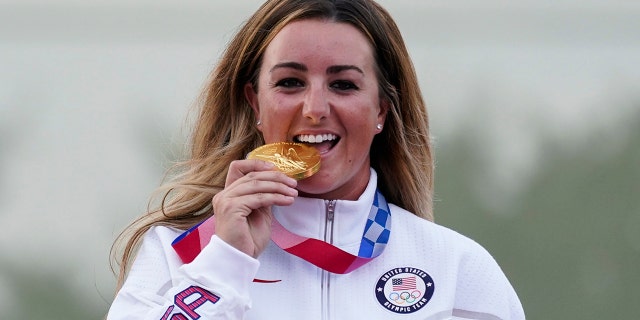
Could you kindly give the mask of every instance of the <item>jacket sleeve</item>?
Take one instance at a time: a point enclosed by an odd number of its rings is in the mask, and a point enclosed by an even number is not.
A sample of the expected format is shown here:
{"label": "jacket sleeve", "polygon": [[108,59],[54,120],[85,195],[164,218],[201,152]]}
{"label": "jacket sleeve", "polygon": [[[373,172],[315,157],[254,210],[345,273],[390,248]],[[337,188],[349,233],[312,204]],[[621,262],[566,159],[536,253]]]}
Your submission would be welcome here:
{"label": "jacket sleeve", "polygon": [[515,291],[506,276],[493,257],[482,247],[471,240],[468,244],[467,253],[462,258],[458,273],[458,278],[456,292],[456,297],[453,315],[463,318],[514,320],[525,320],[525,315],[520,301]]}
{"label": "jacket sleeve", "polygon": [[191,263],[183,264],[170,245],[176,235],[172,230],[164,227],[153,227],[145,236],[131,269],[123,286],[117,294],[108,313],[107,320],[130,319],[158,320],[173,319],[185,320],[196,319],[242,319],[246,311],[250,308],[249,287],[259,267],[258,261],[227,244],[216,236],[212,237],[211,241]]}

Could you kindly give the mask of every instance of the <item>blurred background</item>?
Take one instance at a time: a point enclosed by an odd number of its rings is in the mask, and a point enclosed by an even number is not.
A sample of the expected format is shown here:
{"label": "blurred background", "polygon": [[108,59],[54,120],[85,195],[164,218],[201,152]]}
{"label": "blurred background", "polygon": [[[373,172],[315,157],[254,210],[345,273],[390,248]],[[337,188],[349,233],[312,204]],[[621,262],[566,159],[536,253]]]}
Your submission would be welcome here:
{"label": "blurred background", "polygon": [[[381,0],[398,22],[410,50],[429,109],[436,150],[436,221],[467,235],[484,245],[499,262],[520,296],[529,319],[636,319],[640,314],[640,122],[640,3],[633,1],[540,1],[445,1]],[[223,48],[240,23],[257,8],[261,1],[77,0],[0,0],[0,289],[0,319],[101,319],[107,311],[114,293],[115,279],[109,268],[109,249],[117,234],[146,208],[148,197],[161,181],[166,168],[183,154],[188,111]]]}

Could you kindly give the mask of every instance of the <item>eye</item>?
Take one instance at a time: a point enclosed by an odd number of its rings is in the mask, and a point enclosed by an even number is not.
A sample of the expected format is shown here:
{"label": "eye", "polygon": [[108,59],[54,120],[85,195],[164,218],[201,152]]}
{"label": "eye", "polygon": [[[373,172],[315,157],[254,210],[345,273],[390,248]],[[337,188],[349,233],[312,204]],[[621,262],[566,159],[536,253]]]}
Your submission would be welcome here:
{"label": "eye", "polygon": [[353,82],[344,80],[340,80],[338,81],[334,81],[330,86],[331,88],[342,91],[355,90],[359,89]]}
{"label": "eye", "polygon": [[299,80],[295,78],[286,78],[276,82],[275,86],[280,87],[288,88],[301,87],[305,85]]}

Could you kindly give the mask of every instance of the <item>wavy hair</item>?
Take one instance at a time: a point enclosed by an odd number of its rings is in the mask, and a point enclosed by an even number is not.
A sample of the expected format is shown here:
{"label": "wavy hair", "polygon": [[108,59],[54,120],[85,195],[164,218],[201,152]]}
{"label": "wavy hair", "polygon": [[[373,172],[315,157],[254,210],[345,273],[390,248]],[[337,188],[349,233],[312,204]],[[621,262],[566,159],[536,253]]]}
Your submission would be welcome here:
{"label": "wavy hair", "polygon": [[155,206],[150,205],[148,212],[128,226],[115,241],[111,254],[118,265],[118,289],[122,285],[131,262],[144,234],[155,224],[185,230],[213,215],[211,203],[212,196],[223,189],[229,165],[233,160],[242,159],[249,152],[265,142],[255,126],[255,115],[244,95],[244,85],[249,82],[256,85],[262,58],[266,48],[277,33],[290,22],[305,19],[320,19],[349,24],[361,31],[372,44],[381,98],[389,101],[391,106],[386,118],[383,131],[375,136],[370,151],[371,165],[378,173],[378,186],[389,201],[425,219],[432,220],[433,162],[426,107],[423,100],[414,68],[399,29],[387,11],[373,0],[268,0],[243,24],[222,55],[217,66],[212,72],[197,104],[197,112],[190,143],[190,158],[177,164],[169,172],[173,177],[155,192],[160,200]]}

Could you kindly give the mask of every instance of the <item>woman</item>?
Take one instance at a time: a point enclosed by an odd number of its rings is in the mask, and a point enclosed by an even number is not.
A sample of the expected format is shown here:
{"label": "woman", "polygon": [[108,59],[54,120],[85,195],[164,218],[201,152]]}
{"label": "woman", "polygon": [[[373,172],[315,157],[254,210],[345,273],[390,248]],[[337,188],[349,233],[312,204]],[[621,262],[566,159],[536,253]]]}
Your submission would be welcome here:
{"label": "woman", "polygon": [[[397,26],[385,10],[371,0],[269,0],[247,21],[230,43],[205,90],[192,138],[191,158],[183,164],[183,170],[167,188],[161,207],[129,226],[130,235],[120,263],[120,287],[107,319],[524,319],[522,308],[511,285],[490,255],[475,242],[431,222],[433,167],[427,117],[415,73]],[[314,147],[321,160],[318,172],[297,182],[267,162],[245,157],[260,145],[282,142]]]}

